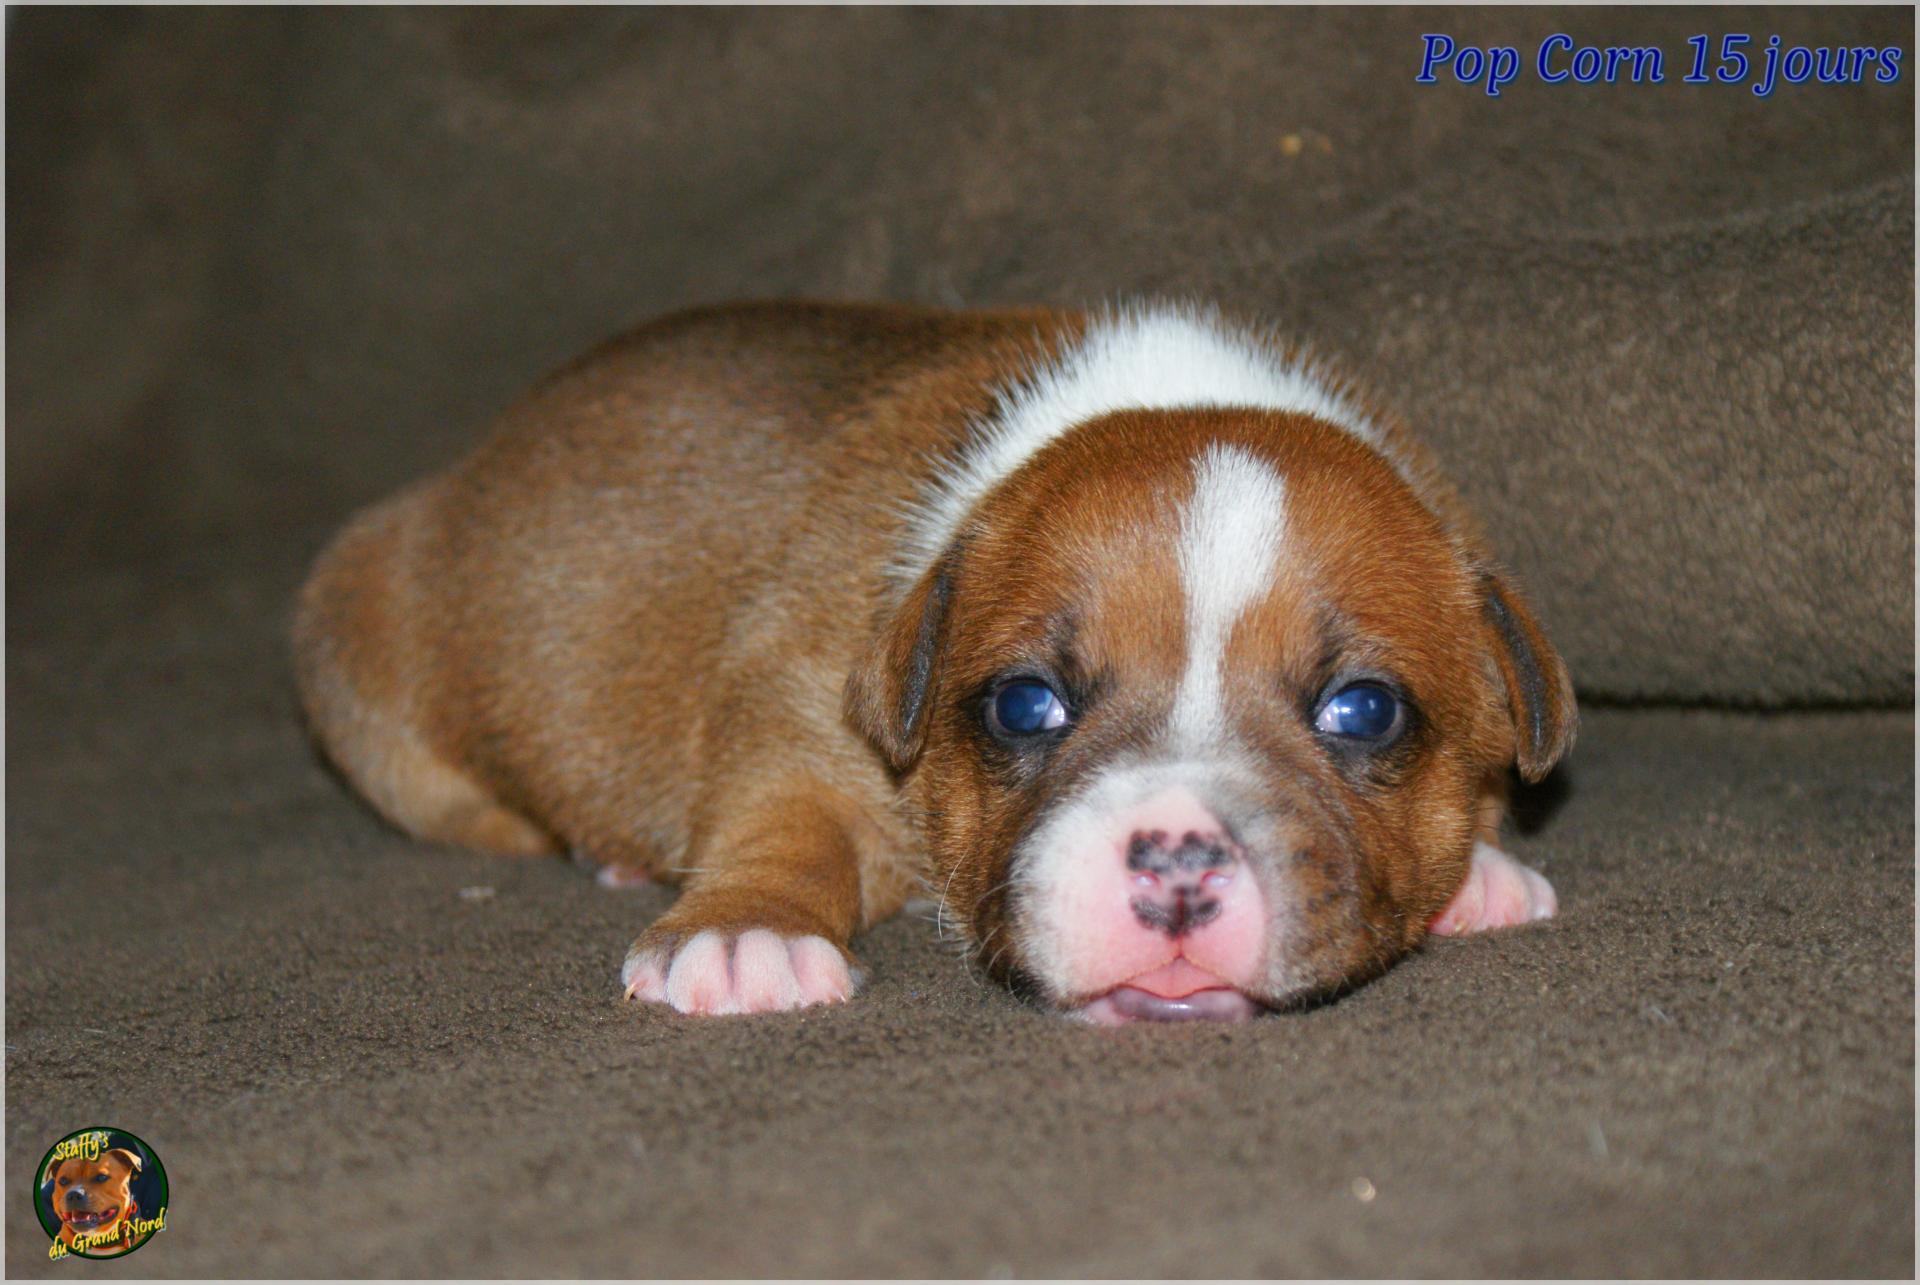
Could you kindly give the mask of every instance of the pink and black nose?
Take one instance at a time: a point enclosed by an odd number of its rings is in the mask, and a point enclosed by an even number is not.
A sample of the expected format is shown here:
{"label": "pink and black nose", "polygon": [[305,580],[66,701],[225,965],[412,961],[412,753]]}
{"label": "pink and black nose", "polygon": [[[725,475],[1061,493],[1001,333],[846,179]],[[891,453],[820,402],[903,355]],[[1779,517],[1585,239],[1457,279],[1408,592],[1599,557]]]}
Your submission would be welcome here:
{"label": "pink and black nose", "polygon": [[1187,830],[1175,835],[1163,830],[1135,830],[1127,847],[1126,862],[1132,887],[1130,907],[1134,916],[1143,925],[1175,939],[1198,930],[1221,917],[1223,902],[1239,873],[1240,848],[1219,831]]}

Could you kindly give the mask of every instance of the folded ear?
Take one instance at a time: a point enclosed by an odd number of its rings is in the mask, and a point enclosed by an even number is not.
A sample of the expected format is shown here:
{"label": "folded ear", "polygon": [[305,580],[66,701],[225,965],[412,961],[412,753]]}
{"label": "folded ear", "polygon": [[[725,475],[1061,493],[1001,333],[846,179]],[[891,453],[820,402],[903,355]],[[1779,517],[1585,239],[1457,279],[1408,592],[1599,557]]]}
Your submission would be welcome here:
{"label": "folded ear", "polygon": [[139,1156],[129,1149],[121,1148],[114,1148],[102,1153],[106,1156],[116,1157],[126,1164],[132,1174],[139,1174],[142,1170],[143,1162]]}
{"label": "folded ear", "polygon": [[1572,746],[1577,728],[1577,710],[1571,681],[1563,662],[1545,637],[1532,613],[1507,579],[1492,573],[1482,574],[1483,610],[1492,644],[1492,657],[1504,684],[1515,731],[1515,761],[1522,777],[1531,783],[1542,779]]}
{"label": "folded ear", "polygon": [[944,635],[951,587],[950,557],[944,557],[917,582],[899,605],[882,609],[866,651],[849,675],[844,691],[844,712],[852,724],[878,749],[895,772],[904,772],[916,761],[925,743],[928,714],[937,686],[936,663]]}

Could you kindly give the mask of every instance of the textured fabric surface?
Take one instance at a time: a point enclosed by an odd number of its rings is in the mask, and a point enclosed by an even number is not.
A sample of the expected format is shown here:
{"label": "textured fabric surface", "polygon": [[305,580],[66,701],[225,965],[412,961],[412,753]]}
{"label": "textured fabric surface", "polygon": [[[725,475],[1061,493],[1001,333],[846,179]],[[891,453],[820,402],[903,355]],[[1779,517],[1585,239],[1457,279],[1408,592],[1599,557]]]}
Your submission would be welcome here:
{"label": "textured fabric surface", "polygon": [[[453,457],[511,395],[589,343],[650,314],[715,299],[796,294],[971,304],[1090,301],[1141,292],[1204,296],[1276,319],[1359,372],[1430,437],[1539,603],[1586,694],[1764,705],[1912,700],[1912,85],[1784,85],[1764,100],[1743,86],[1681,84],[1690,34],[1741,31],[1814,45],[1910,45],[1905,11],[1009,11],[722,11],[24,12],[8,45],[8,474],[14,574],[61,574],[67,559],[290,529],[310,547],[345,510]],[[1413,83],[1424,31],[1532,50],[1548,32],[1663,48],[1666,83],[1549,86],[1526,74],[1496,99],[1469,85]]]}
{"label": "textured fabric surface", "polygon": [[[1736,28],[1807,43],[1911,44],[1910,12],[701,11],[39,11],[19,13],[8,40],[6,1270],[54,1273],[24,1194],[52,1138],[87,1123],[130,1128],[160,1150],[175,1189],[166,1233],[108,1274],[1910,1274],[1914,1268],[1913,725],[1910,711],[1736,713],[1599,707],[1603,697],[1777,706],[1912,701],[1912,88],[1691,86],[1585,87],[1413,85],[1420,31],[1531,46],[1549,31],[1662,44]],[[384,828],[315,761],[297,721],[283,639],[291,593],[314,550],[351,507],[451,458],[528,380],[609,332],[660,310],[727,297],[802,294],[977,304],[1095,299],[1136,291],[1200,294],[1279,318],[1357,368],[1433,440],[1540,605],[1589,702],[1572,761],[1524,799],[1516,850],[1554,878],[1564,914],[1543,928],[1439,944],[1338,1003],[1237,1028],[1080,1029],[977,983],[923,919],[896,919],[856,943],[875,980],[848,1008],[753,1021],[688,1021],[616,1000],[619,956],[669,894],[604,892],[566,862],[497,860],[414,843]]]}
{"label": "textured fabric surface", "polygon": [[165,1274],[1286,1274],[1909,1275],[1913,1262],[1913,728],[1910,714],[1766,715],[1600,711],[1553,788],[1529,796],[1518,851],[1556,881],[1564,916],[1541,928],[1441,943],[1337,1003],[1240,1027],[1087,1028],[1060,1021],[973,980],[925,919],[896,919],[855,944],[874,974],[870,990],[844,1009],[759,1019],[688,1019],[621,1003],[615,976],[626,943],[669,894],[607,892],[565,861],[491,858],[410,843],[352,804],[306,752],[273,643],[284,579],[182,569],[172,578],[77,584],[11,640],[8,729],[6,1266],[11,1275],[57,1273],[23,1193],[53,1136],[94,1121],[134,1130],[161,1152],[175,1191],[168,1230],[118,1271]]}

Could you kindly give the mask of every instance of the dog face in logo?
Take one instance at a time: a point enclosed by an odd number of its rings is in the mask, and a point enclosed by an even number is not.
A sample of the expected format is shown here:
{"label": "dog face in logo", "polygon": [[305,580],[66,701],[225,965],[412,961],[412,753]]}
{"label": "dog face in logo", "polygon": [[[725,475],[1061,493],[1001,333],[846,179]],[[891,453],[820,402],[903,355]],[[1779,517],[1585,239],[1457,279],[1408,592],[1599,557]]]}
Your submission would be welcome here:
{"label": "dog face in logo", "polygon": [[[52,1208],[61,1221],[60,1240],[70,1248],[91,1254],[113,1254],[132,1248],[132,1219],[137,1211],[130,1184],[143,1168],[139,1155],[120,1147],[102,1151],[92,1160],[77,1155],[54,1163],[50,1168]],[[85,1239],[76,1246],[76,1237]]]}

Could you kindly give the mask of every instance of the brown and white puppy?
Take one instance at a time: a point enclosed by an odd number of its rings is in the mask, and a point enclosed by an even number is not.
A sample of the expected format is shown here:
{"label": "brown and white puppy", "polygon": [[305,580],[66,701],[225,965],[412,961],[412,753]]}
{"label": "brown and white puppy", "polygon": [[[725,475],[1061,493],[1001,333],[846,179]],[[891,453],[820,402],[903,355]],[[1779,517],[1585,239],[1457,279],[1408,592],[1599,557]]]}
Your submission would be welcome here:
{"label": "brown and white puppy", "polygon": [[58,1239],[72,1251],[77,1237],[84,1237],[80,1252],[96,1256],[113,1255],[131,1248],[134,1240],[132,1220],[138,1212],[130,1184],[143,1167],[140,1158],[129,1149],[115,1148],[100,1152],[96,1157],[74,1156],[55,1163],[50,1171],[52,1208],[62,1223]]}
{"label": "brown and white puppy", "polygon": [[1391,418],[1267,333],[1194,308],[1147,306],[1096,314],[780,304],[717,308],[668,317],[590,354],[525,395],[489,440],[456,466],[359,515],[323,555],[302,595],[294,638],[303,700],[328,753],[384,814],[419,837],[511,853],[584,852],[616,873],[683,880],[680,901],[632,945],[622,975],[630,994],[690,1012],[764,1012],[847,998],[859,980],[848,942],[925,887],[988,972],[1049,1005],[1093,1019],[1237,1017],[1334,991],[1378,973],[1432,932],[1464,932],[1553,914],[1552,889],[1496,847],[1507,769],[1538,779],[1572,743],[1576,709],[1563,665],[1426,455]]}

